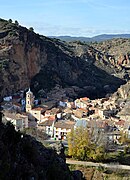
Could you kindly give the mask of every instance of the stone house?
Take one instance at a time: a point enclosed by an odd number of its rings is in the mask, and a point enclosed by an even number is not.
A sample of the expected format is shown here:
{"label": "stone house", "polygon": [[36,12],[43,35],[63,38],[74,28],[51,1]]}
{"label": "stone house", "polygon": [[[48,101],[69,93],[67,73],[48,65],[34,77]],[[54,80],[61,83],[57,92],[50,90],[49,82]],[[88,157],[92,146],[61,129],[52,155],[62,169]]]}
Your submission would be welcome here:
{"label": "stone house", "polygon": [[84,100],[82,99],[84,98],[79,98],[81,99],[76,99],[74,102],[76,108],[85,108],[83,109],[87,108],[88,102]]}
{"label": "stone house", "polygon": [[74,126],[75,122],[67,120],[66,121],[64,120],[59,120],[61,121],[57,121],[54,125],[54,138],[59,139],[66,139],[67,137],[67,135],[70,131],[71,133],[71,130]]}
{"label": "stone house", "polygon": [[41,128],[42,127],[46,133],[55,139],[66,139],[67,135],[67,133],[71,131],[71,130],[74,126],[75,122],[71,121],[60,120],[58,121],[52,120],[48,120],[43,122],[42,122],[38,124],[38,128]]}
{"label": "stone house", "polygon": [[24,128],[28,128],[28,116],[23,114],[8,113],[6,113],[8,112],[4,113],[5,118],[8,122],[9,120],[14,126],[16,131],[17,130],[23,130]]}

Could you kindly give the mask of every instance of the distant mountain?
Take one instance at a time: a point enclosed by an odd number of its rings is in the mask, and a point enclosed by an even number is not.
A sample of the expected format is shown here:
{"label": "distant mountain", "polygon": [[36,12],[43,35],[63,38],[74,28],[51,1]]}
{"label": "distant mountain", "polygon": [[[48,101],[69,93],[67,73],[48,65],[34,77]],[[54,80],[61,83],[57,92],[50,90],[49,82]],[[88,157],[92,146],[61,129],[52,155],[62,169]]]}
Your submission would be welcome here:
{"label": "distant mountain", "polygon": [[130,38],[130,34],[101,34],[103,35],[98,35],[91,38],[92,41],[100,41],[109,40],[115,38]]}
{"label": "distant mountain", "polygon": [[109,40],[115,38],[130,38],[130,34],[100,34],[102,35],[98,35],[91,38],[87,37],[80,37],[66,36],[50,36],[50,38],[57,38],[63,41],[68,41],[66,42],[71,41],[81,41],[85,42],[83,41],[88,42],[93,42],[98,41],[98,42],[106,40]]}
{"label": "distant mountain", "polygon": [[50,38],[55,38],[60,39],[60,40],[69,42],[70,41],[81,41],[90,42],[91,40],[91,38],[87,37],[80,37],[66,36],[50,36]]}

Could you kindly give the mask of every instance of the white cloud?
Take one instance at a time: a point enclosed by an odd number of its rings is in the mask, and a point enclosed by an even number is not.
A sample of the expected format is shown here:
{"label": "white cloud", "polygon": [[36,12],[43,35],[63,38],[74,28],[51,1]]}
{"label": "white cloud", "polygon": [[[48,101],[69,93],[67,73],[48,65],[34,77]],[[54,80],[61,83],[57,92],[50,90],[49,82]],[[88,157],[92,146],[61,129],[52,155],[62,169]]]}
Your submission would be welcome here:
{"label": "white cloud", "polygon": [[103,29],[92,27],[85,27],[81,28],[77,27],[65,27],[56,25],[44,24],[40,23],[35,27],[33,26],[36,32],[39,32],[37,33],[42,34],[48,36],[54,36],[52,35],[59,36],[63,35],[76,36],[83,36],[90,37],[101,34],[117,34],[130,33],[130,31],[127,29]]}

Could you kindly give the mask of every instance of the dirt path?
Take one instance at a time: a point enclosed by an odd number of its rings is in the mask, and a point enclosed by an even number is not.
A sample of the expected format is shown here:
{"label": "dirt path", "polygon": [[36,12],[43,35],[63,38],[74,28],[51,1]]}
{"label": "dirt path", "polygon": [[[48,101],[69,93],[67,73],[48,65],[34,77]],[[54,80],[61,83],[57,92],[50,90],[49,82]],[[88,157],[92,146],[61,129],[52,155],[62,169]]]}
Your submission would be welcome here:
{"label": "dirt path", "polygon": [[80,161],[70,159],[66,159],[66,163],[69,164],[73,164],[87,166],[92,166],[96,167],[101,166],[107,168],[113,169],[117,169],[130,170],[130,166],[126,165],[123,165],[111,163],[110,164],[96,163],[92,162]]}

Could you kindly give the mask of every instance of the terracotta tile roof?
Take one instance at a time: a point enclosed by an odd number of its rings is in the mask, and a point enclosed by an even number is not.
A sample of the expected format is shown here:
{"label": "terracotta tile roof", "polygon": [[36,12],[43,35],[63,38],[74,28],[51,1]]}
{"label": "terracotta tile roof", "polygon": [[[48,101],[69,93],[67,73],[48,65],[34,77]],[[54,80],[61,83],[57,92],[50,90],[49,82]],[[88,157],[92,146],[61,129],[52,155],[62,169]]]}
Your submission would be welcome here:
{"label": "terracotta tile roof", "polygon": [[83,108],[82,108],[77,109],[85,112],[88,112],[88,110]]}
{"label": "terracotta tile roof", "polygon": [[52,125],[54,121],[52,120],[46,120],[46,121],[39,123],[38,126],[52,126]]}
{"label": "terracotta tile roof", "polygon": [[84,98],[80,98],[80,100],[86,101],[90,99],[87,97],[82,97]]}
{"label": "terracotta tile roof", "polygon": [[55,123],[54,127],[64,129],[72,129],[70,128],[74,127],[75,122],[71,121],[59,120],[59,121]]}
{"label": "terracotta tile roof", "polygon": [[115,125],[124,126],[125,122],[124,120],[120,120],[117,122],[115,122]]}
{"label": "terracotta tile roof", "polygon": [[38,107],[31,109],[35,111],[40,111],[45,110],[45,109],[41,107]]}
{"label": "terracotta tile roof", "polygon": [[54,122],[55,118],[55,115],[51,115],[53,116],[49,116],[48,119],[49,120],[53,120]]}

